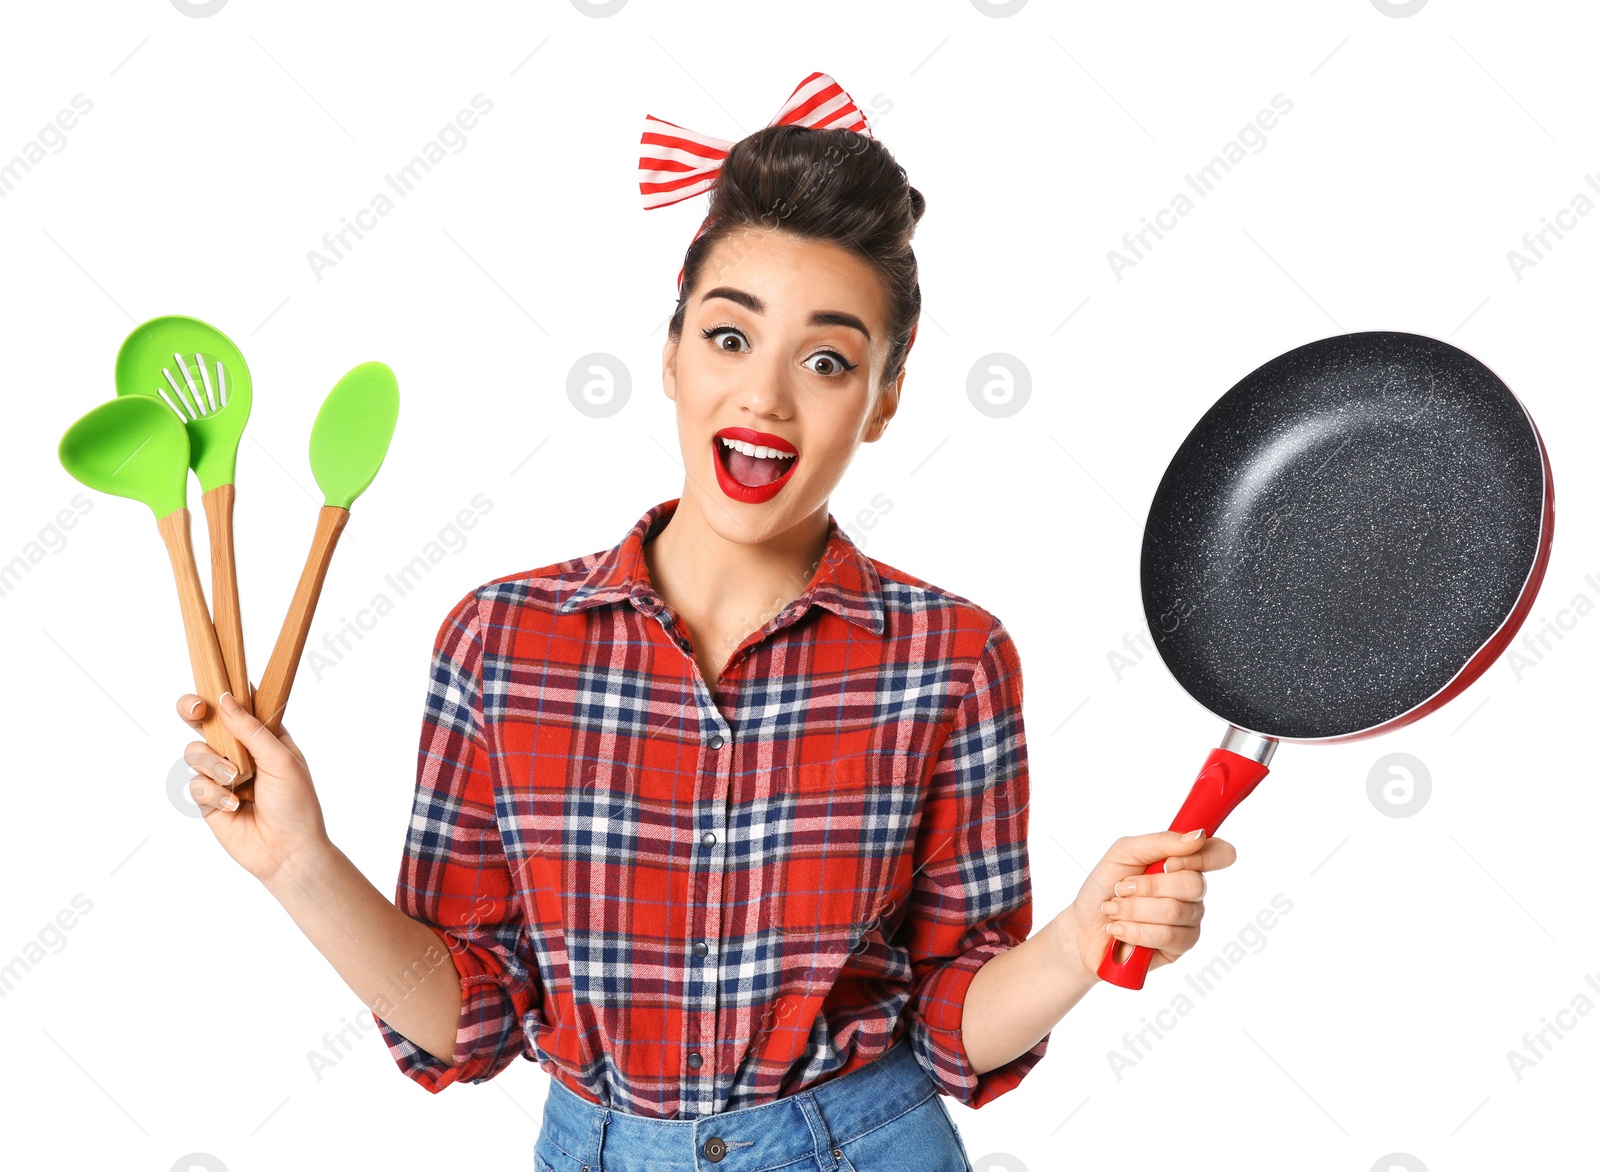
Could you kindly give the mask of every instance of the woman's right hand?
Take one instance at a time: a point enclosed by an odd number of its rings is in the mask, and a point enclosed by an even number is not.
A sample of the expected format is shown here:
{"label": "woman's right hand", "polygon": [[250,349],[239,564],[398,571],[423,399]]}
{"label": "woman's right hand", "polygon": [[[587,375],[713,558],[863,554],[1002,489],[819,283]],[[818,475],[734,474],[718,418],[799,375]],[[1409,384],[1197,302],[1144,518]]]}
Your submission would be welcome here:
{"label": "woman's right hand", "polygon": [[[244,788],[251,791],[242,800],[230,789],[234,767],[201,740],[188,744],[183,758],[197,773],[190,781],[190,792],[218,841],[233,859],[259,880],[266,881],[277,875],[290,856],[316,850],[330,844],[306,759],[283,726],[275,737],[258,718],[248,713],[229,696],[218,703],[222,722],[245,745],[255,762],[255,772]],[[181,696],[176,707],[181,718],[198,734],[207,711],[206,700],[192,693]]]}

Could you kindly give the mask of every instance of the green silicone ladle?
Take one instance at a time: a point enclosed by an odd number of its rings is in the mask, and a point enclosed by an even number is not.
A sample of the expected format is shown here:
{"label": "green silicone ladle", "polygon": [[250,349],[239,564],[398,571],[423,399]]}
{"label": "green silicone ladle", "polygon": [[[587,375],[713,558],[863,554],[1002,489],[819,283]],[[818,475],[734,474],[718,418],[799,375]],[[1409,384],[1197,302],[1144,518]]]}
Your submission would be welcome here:
{"label": "green silicone ladle", "polygon": [[186,498],[190,451],[187,430],[167,406],[148,396],[117,397],[94,408],[69,427],[57,447],[61,464],[73,477],[92,489],[143,502],[151,509],[167,550],[176,582],[197,693],[207,700],[208,710],[201,727],[207,744],[238,767],[240,782],[253,776],[253,761],[245,747],[223,726],[216,701],[229,687],[227,671],[194,563]]}
{"label": "green silicone ladle", "polygon": [[314,422],[310,443],[310,460],[314,477],[325,495],[310,552],[257,694],[256,715],[275,733],[279,728],[333,551],[349,516],[350,505],[373,481],[388,451],[397,421],[399,406],[397,381],[391,369],[381,362],[365,362],[348,371],[327,396]]}
{"label": "green silicone ladle", "polygon": [[176,510],[185,508],[189,458],[189,439],[181,422],[156,400],[142,399],[113,399],[94,408],[69,427],[59,444],[58,455],[67,471],[85,485],[102,492],[140,501],[149,506],[158,522]]}

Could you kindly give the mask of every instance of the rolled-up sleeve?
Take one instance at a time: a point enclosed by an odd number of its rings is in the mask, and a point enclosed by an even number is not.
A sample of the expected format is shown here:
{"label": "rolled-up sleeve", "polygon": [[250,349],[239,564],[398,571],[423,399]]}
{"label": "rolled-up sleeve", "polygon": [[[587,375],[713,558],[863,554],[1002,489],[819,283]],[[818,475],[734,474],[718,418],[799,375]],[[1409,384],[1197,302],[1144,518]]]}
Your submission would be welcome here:
{"label": "rolled-up sleeve", "polygon": [[[520,1051],[533,1058],[528,1030],[535,1028],[543,999],[536,971],[530,971],[528,930],[496,818],[494,790],[482,703],[483,640],[476,590],[456,604],[440,627],[434,645],[419,751],[415,797],[396,889],[396,904],[404,913],[434,928],[443,938],[461,980],[462,998],[452,1061],[449,1066],[390,1027],[376,1011],[372,1014],[400,1070],[434,1094],[456,1081],[483,1082],[499,1074]],[[388,999],[396,1001],[419,974],[401,974],[392,984]]]}
{"label": "rolled-up sleeve", "polygon": [[943,1093],[974,1109],[1014,1088],[1044,1054],[1050,1035],[1005,1064],[980,1074],[970,1064],[961,1036],[964,1003],[970,984],[983,963],[1027,939],[1031,929],[1032,905],[1027,843],[1029,794],[1020,661],[1008,631],[995,620],[933,768],[917,843],[917,869],[904,920],[896,936],[909,951],[913,975],[907,1034],[918,1061]]}

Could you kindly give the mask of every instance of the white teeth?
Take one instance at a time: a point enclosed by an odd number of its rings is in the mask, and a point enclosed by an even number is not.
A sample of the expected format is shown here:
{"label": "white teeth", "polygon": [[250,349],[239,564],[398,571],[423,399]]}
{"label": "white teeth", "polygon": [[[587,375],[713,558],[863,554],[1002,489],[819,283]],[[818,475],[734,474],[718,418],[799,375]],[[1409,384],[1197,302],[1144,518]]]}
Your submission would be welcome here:
{"label": "white teeth", "polygon": [[724,445],[747,455],[761,458],[792,459],[796,453],[780,451],[776,449],[762,446],[753,445],[743,441],[727,437],[718,437]]}

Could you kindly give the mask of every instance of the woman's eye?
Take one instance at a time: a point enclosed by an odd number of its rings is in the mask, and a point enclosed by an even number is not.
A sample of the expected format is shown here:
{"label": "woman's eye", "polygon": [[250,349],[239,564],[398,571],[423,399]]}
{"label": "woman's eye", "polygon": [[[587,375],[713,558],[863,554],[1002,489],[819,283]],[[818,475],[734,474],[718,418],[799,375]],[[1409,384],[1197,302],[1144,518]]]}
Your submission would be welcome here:
{"label": "woman's eye", "polygon": [[730,353],[739,353],[744,352],[737,344],[730,350],[718,336],[725,335],[737,339],[740,343],[744,342],[743,334],[729,326],[720,328],[710,328],[703,331],[703,336],[711,340],[716,347]]}
{"label": "woman's eye", "polygon": [[827,376],[838,377],[854,369],[854,365],[848,363],[840,356],[831,352],[823,352],[813,356],[809,361],[822,361],[826,366],[822,369],[815,369],[817,373]]}

